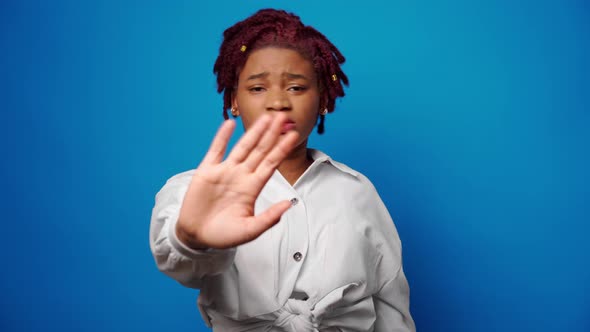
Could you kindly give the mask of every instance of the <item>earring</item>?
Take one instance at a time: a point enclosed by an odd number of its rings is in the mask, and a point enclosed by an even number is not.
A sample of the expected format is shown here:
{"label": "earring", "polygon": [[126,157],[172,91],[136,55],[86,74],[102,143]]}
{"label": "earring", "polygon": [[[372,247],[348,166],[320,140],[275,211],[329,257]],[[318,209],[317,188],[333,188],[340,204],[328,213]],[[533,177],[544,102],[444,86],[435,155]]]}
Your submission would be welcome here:
{"label": "earring", "polygon": [[328,109],[326,108],[324,108],[320,113],[320,115],[326,115],[328,113]]}
{"label": "earring", "polygon": [[235,117],[239,116],[238,115],[238,111],[237,108],[233,107],[231,109],[231,114]]}

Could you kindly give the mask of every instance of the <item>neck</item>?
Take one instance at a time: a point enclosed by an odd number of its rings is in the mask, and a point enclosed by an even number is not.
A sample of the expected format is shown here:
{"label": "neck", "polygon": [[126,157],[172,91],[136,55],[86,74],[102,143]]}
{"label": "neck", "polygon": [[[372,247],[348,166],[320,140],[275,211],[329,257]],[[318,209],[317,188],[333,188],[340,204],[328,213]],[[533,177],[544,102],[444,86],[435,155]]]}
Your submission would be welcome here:
{"label": "neck", "polygon": [[307,152],[307,140],[299,146],[295,148],[285,160],[279,165],[278,170],[285,179],[293,186],[299,178],[312,163],[313,161]]}

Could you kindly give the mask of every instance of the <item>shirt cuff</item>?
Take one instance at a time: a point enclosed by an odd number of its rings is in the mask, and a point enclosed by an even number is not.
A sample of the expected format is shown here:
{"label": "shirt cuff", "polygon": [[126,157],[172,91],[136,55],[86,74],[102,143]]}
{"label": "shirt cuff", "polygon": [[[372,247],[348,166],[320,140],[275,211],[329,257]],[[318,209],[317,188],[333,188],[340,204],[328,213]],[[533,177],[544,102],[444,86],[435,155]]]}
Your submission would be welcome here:
{"label": "shirt cuff", "polygon": [[[195,260],[201,260],[205,258],[210,259],[220,259],[224,261],[228,260],[232,260],[235,255],[236,249],[235,247],[226,249],[216,249],[210,248],[203,250],[199,250],[191,248],[178,239],[176,232],[176,222],[171,222],[168,232],[168,238],[172,247],[182,255]],[[177,221],[177,218],[172,219]]]}

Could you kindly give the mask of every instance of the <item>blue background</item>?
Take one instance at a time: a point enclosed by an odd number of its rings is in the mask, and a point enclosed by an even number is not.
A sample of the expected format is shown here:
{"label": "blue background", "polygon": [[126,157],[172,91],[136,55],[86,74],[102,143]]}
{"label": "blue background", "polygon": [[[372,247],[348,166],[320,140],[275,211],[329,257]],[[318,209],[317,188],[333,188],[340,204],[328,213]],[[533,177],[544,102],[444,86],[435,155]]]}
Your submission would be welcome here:
{"label": "blue background", "polygon": [[149,250],[148,229],[155,194],[172,174],[196,167],[221,119],[221,96],[216,93],[212,68],[224,29],[262,8],[271,6],[292,10],[331,39],[348,58],[344,68],[352,84],[326,123],[326,135],[312,135],[310,144],[367,175],[375,184],[395,220],[404,245],[405,270],[411,286],[411,309],[419,331],[590,331],[589,169],[590,7],[586,1],[485,1],[371,1],[353,2],[331,1],[112,1],[3,1],[0,5],[1,210],[2,234],[0,241],[0,331],[206,331],[195,306],[196,292],[182,287],[157,271]]}

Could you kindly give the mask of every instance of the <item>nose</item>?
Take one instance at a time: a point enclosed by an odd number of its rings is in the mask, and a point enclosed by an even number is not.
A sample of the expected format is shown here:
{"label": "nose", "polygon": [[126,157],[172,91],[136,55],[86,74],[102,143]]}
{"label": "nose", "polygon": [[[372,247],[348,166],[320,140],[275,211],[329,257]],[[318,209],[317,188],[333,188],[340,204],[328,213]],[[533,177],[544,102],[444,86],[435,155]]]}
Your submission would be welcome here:
{"label": "nose", "polygon": [[292,107],[290,99],[288,93],[285,91],[278,90],[276,91],[271,91],[267,94],[266,107],[266,111],[289,111]]}

